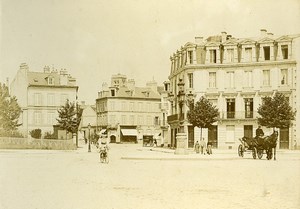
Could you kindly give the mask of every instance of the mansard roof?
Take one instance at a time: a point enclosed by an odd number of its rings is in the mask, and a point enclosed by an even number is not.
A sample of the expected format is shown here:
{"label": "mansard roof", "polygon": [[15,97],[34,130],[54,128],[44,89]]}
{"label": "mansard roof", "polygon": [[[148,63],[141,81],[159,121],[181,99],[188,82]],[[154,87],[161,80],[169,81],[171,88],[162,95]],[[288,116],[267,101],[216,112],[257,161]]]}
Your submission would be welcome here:
{"label": "mansard roof", "polygon": [[[114,97],[122,97],[139,98],[157,99],[160,99],[160,96],[158,92],[155,92],[148,87],[135,87],[132,95],[130,95],[131,90],[129,88],[125,87],[119,87],[116,93],[116,96]],[[159,90],[158,88],[157,90]],[[148,92],[148,96],[147,94]]]}
{"label": "mansard roof", "polygon": [[[50,86],[62,86],[60,83],[60,77],[59,73],[55,72],[46,73],[44,72],[32,72],[28,71],[27,75],[28,81],[28,85],[31,86],[49,86],[48,83],[48,78],[51,77],[54,79],[54,84]],[[68,85],[63,85],[67,87],[74,86],[74,87],[76,86],[75,83],[72,83],[68,82]],[[71,77],[68,74],[68,80],[76,81],[76,79]]]}

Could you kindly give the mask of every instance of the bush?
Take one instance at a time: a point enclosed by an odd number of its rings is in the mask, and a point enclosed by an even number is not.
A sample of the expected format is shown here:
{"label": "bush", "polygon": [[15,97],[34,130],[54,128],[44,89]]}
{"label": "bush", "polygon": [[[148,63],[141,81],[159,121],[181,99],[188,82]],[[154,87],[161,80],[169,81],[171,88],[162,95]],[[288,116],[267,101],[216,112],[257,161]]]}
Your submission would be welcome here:
{"label": "bush", "polygon": [[46,132],[45,131],[44,139],[56,139],[55,134],[54,133]]}
{"label": "bush", "polygon": [[31,137],[38,139],[42,138],[41,137],[41,129],[35,129],[31,131],[30,132]]}

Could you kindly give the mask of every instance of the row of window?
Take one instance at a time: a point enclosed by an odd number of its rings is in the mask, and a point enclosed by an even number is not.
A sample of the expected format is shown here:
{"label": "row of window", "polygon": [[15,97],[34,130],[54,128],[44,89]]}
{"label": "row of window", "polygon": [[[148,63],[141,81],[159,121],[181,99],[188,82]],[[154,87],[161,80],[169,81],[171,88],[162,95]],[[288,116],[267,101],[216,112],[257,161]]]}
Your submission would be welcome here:
{"label": "row of window", "polygon": [[[220,63],[226,62],[227,63],[241,62],[242,57],[244,62],[254,62],[259,60],[259,55],[265,61],[271,60],[272,52],[274,57],[281,56],[280,59],[284,60],[289,59],[289,49],[288,45],[279,45],[278,48],[271,46],[262,46],[261,48],[249,47],[244,48],[244,52],[241,48],[229,48],[223,51],[219,49],[209,49],[205,51],[208,53],[208,63],[217,63],[217,58],[220,57]],[[195,64],[195,55],[194,50],[191,49],[186,52],[188,53],[182,53],[178,60],[174,59],[172,63],[172,73],[176,69],[185,65],[190,64]],[[196,53],[200,56],[202,53]],[[279,54],[280,49],[280,55]]]}
{"label": "row of window", "polygon": [[[35,111],[33,114],[33,121],[32,121],[34,125],[53,125],[57,123],[57,122],[56,118],[57,114],[56,112],[51,112],[53,111],[46,113],[48,114],[43,114],[42,111]],[[44,122],[44,117],[46,117],[46,119]]]}
{"label": "row of window", "polygon": [[[69,99],[69,95],[67,94],[60,94],[60,100],[59,104],[56,103],[57,95],[53,93],[48,93],[47,96],[47,106],[51,106],[64,105],[66,101],[67,100]],[[43,94],[41,93],[34,93],[34,106],[40,106],[44,105]]]}
{"label": "row of window", "polygon": [[[228,88],[234,88],[235,86],[235,72],[233,71],[230,71],[226,72],[226,83]],[[246,71],[244,71],[244,79],[245,77],[244,87],[253,87],[253,72],[250,70]],[[270,81],[270,70],[262,70],[262,85],[265,86],[270,86],[271,82]],[[216,88],[217,86],[217,73],[215,72],[209,72],[209,88]],[[287,85],[288,83],[288,69],[281,69],[280,72],[280,85]],[[194,88],[194,78],[193,73],[188,73],[188,88]]]}
{"label": "row of window", "polygon": [[[151,126],[156,125],[160,125],[160,120],[158,116],[153,117],[148,115],[149,116],[137,115],[139,116],[133,115],[128,115],[130,116],[125,115],[121,115],[121,120],[117,120],[117,116],[115,115],[109,115],[109,119],[108,123],[111,124],[115,124],[119,121],[121,125],[146,125]],[[104,124],[104,118],[103,118],[101,119],[100,120],[100,124]]]}
{"label": "row of window", "polygon": [[[158,102],[151,102],[153,103],[147,102],[133,102],[121,101],[123,102],[115,101],[109,101],[109,111],[122,111],[141,112],[160,112],[160,106]],[[97,108],[98,112],[104,112],[106,109],[106,103],[98,103]]]}

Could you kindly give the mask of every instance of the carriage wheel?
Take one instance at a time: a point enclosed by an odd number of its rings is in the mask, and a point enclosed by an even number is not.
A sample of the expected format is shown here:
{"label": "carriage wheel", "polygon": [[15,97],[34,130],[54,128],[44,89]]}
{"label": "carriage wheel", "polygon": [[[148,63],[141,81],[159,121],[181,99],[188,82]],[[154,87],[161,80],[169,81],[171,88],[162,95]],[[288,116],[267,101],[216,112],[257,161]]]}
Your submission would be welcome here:
{"label": "carriage wheel", "polygon": [[252,152],[253,159],[256,159],[257,154],[257,150],[256,147],[253,147]]}
{"label": "carriage wheel", "polygon": [[243,157],[243,146],[240,144],[238,147],[238,155],[241,157]]}
{"label": "carriage wheel", "polygon": [[263,155],[263,150],[261,149],[257,149],[257,155],[259,159],[261,159]]}

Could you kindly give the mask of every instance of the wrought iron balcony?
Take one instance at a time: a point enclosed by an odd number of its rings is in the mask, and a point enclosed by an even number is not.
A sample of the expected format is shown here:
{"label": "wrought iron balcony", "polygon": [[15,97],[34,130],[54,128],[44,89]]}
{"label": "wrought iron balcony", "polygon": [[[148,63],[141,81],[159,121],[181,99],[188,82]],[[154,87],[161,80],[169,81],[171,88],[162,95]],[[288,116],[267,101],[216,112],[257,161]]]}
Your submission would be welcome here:
{"label": "wrought iron balcony", "polygon": [[255,119],[258,115],[257,111],[223,111],[225,112],[220,112],[220,118],[221,120],[228,119],[228,120],[235,119],[241,120],[245,119],[243,120],[251,119]]}

